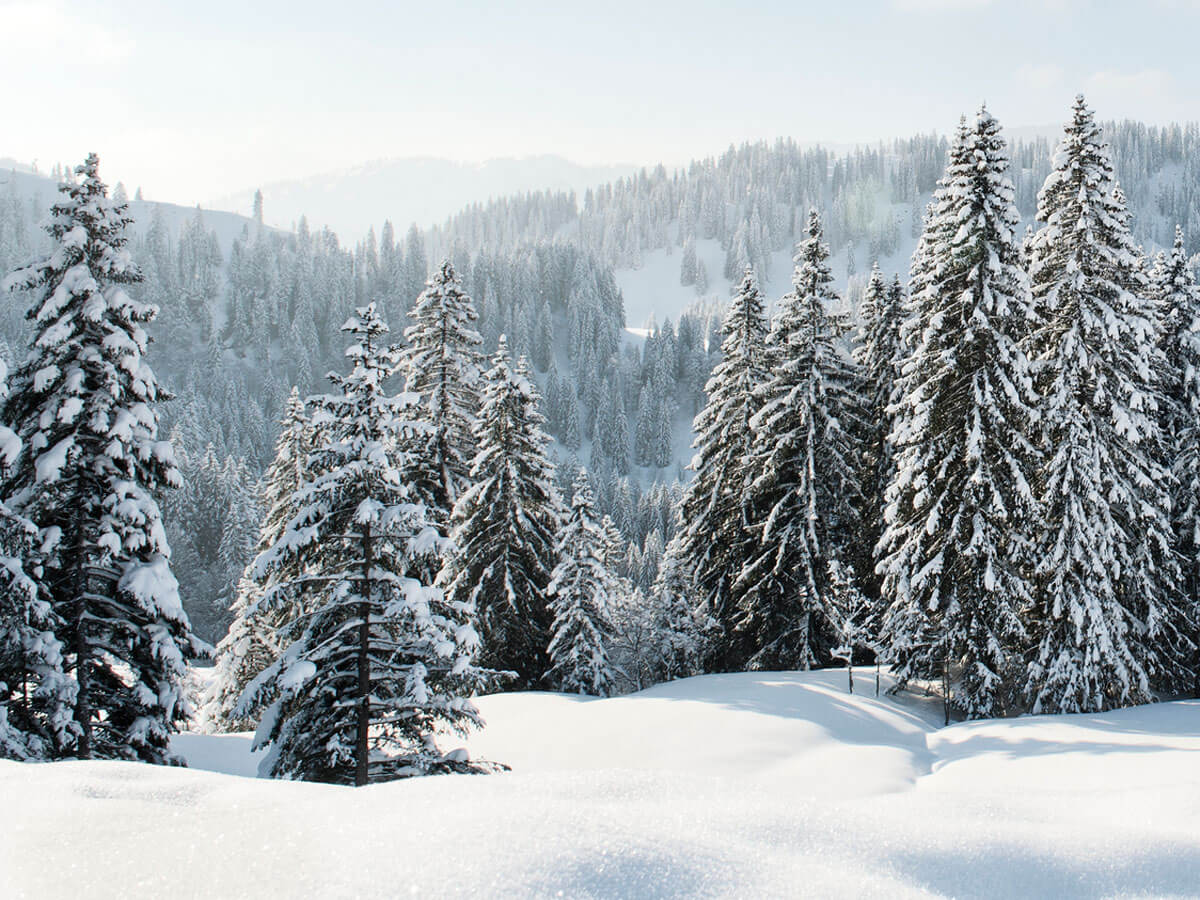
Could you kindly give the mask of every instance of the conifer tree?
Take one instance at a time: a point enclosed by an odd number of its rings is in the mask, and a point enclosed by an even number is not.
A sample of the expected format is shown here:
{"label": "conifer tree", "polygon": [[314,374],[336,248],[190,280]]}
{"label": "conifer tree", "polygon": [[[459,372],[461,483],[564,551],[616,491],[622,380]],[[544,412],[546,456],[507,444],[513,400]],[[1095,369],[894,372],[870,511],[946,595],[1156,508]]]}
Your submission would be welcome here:
{"label": "conifer tree", "polygon": [[[885,508],[884,495],[892,474],[892,454],[889,439],[892,423],[888,408],[895,389],[901,362],[900,330],[904,314],[904,294],[898,275],[889,286],[876,262],[872,268],[860,311],[860,324],[853,356],[860,369],[863,387],[862,493],[860,516],[864,545],[873,549],[881,534]],[[862,587],[872,597],[877,596],[878,584],[874,574],[873,552],[863,555],[859,574]]]}
{"label": "conifer tree", "polygon": [[562,445],[572,452],[579,450],[581,444],[579,403],[576,394],[575,385],[567,380],[563,395],[563,423],[561,439]]}
{"label": "conifer tree", "polygon": [[547,590],[554,619],[548,653],[552,665],[546,677],[560,691],[606,696],[612,691],[615,674],[608,657],[608,644],[612,641],[609,611],[612,576],[604,562],[604,536],[596,519],[594,500],[585,470],[581,469],[574,483],[570,513],[559,537],[556,549],[558,562],[553,571]]}
{"label": "conifer tree", "polygon": [[652,461],[652,465],[658,468],[665,468],[673,463],[673,438],[672,405],[670,401],[664,398],[658,405],[655,418],[655,429],[653,447],[654,453]]}
{"label": "conifer tree", "polygon": [[249,615],[267,615],[292,602],[290,587],[303,593],[298,616],[281,635],[291,638],[289,647],[249,685],[233,715],[245,716],[268,699],[254,746],[270,748],[259,770],[269,776],[356,785],[420,774],[475,770],[461,753],[441,754],[434,740],[439,729],[463,734],[480,719],[470,700],[483,675],[472,663],[478,642],[465,605],[446,602],[440,590],[418,579],[430,566],[425,557],[440,555],[444,541],[429,522],[414,488],[402,480],[407,465],[398,452],[409,432],[423,429],[407,394],[389,398],[384,387],[398,365],[400,350],[385,343],[388,330],[372,304],[358,309],[342,328],[354,338],[346,353],[353,367],[347,375],[330,375],[339,392],[319,399],[313,419],[324,426],[311,455],[314,475],[299,487],[293,501],[297,510],[278,540],[255,561],[258,576],[278,568],[288,571],[292,557],[306,553],[306,565],[298,582],[266,589]]}
{"label": "conifer tree", "polygon": [[474,448],[473,428],[479,405],[478,381],[480,365],[478,349],[482,341],[474,326],[479,317],[450,260],[444,260],[418,297],[408,316],[413,323],[405,330],[406,346],[403,362],[406,390],[420,395],[423,421],[430,422],[429,445],[411,450],[416,468],[410,476],[417,484],[435,518],[446,523],[456,501],[470,483],[470,463]]}
{"label": "conifer tree", "polygon": [[696,598],[702,614],[715,620],[723,635],[711,643],[706,667],[713,671],[736,669],[741,659],[731,639],[737,615],[735,583],[751,555],[747,493],[750,477],[749,459],[754,439],[750,421],[762,406],[758,390],[766,379],[764,345],[767,329],[763,302],[753,270],[746,269],[722,328],[722,358],[706,385],[708,401],[694,421],[696,455],[691,463],[696,475],[688,485],[683,500],[684,532],[680,552],[695,575]]}
{"label": "conifer tree", "polygon": [[554,481],[554,469],[545,452],[550,439],[544,434],[535,385],[511,365],[506,340],[502,337],[491,368],[485,375],[483,397],[474,437],[478,448],[470,473],[473,483],[455,505],[454,550],[441,577],[453,602],[473,609],[481,641],[480,663],[490,669],[513,673],[511,685],[520,690],[544,685],[553,620],[545,595],[555,561],[554,543],[560,522],[560,500]]}
{"label": "conifer tree", "polygon": [[24,448],[7,475],[4,492],[15,511],[38,527],[45,555],[41,580],[47,589],[65,656],[63,667],[75,681],[75,740],[61,751],[82,758],[138,759],[157,763],[177,761],[168,748],[169,736],[191,713],[184,693],[185,655],[201,651],[181,604],[157,500],[162,489],[180,485],[170,442],[158,439],[158,403],[166,398],[145,358],[149,340],[143,327],[154,319],[158,309],[133,299],[123,287],[142,278],[126,249],[127,208],[110,200],[98,173],[98,158],[92,154],[76,169],[77,181],[63,183],[46,229],[54,245],[50,254],[8,276],[6,287],[30,291],[36,299],[28,315],[35,329],[29,355],[15,373],[4,417],[15,426]]}
{"label": "conifer tree", "polygon": [[658,675],[664,681],[691,676],[700,672],[702,659],[706,656],[705,643],[707,637],[716,627],[715,620],[699,618],[694,597],[694,582],[681,551],[681,543],[677,536],[667,545],[651,593],[656,619],[655,628],[658,645]]}
{"label": "conifer tree", "polygon": [[1165,401],[1159,412],[1166,458],[1173,475],[1172,519],[1176,550],[1183,578],[1182,603],[1193,611],[1188,637],[1195,643],[1195,624],[1200,615],[1200,291],[1184,248],[1182,229],[1177,226],[1173,248],[1169,254],[1161,254],[1154,271],[1152,288],[1159,308],[1160,345],[1165,357],[1163,392]]}
{"label": "conifer tree", "polygon": [[840,637],[828,579],[829,561],[848,556],[859,492],[857,462],[860,452],[854,430],[860,414],[856,370],[839,343],[846,326],[829,311],[837,301],[819,217],[814,209],[809,216],[806,238],[797,246],[792,290],[784,296],[767,341],[770,375],[756,392],[763,407],[750,419],[754,435],[750,465],[754,477],[747,490],[748,522],[753,550],[736,582],[739,667],[758,669],[803,669],[829,664]]}
{"label": "conifer tree", "polygon": [[1029,264],[1034,300],[1045,323],[1035,335],[1045,464],[1038,485],[1041,501],[1037,552],[1039,584],[1031,625],[1034,650],[1027,677],[1026,696],[1034,712],[1095,711],[1146,701],[1153,682],[1167,677],[1180,636],[1170,610],[1178,572],[1172,553],[1167,472],[1161,464],[1157,404],[1162,355],[1155,343],[1146,287],[1123,207],[1117,201],[1110,154],[1090,110],[1079,96],[1038,201],[1038,219],[1045,224],[1032,238]]}
{"label": "conifer tree", "polygon": [[[239,579],[232,607],[234,616],[229,631],[216,647],[214,676],[206,696],[203,717],[208,727],[218,731],[237,731],[255,727],[255,721],[234,717],[234,711],[244,690],[283,650],[280,635],[300,614],[298,591],[287,597],[279,596],[272,604],[273,613],[258,612],[257,605],[265,590],[283,592],[279,580],[294,582],[303,563],[298,554],[289,572],[283,573],[276,566],[267,577],[258,577],[254,559],[249,563]],[[264,513],[255,547],[256,557],[276,544],[299,511],[295,505],[297,493],[308,480],[310,472],[307,458],[315,436],[303,401],[294,387],[289,395],[276,446],[276,454],[263,479],[261,502]]]}
{"label": "conifer tree", "polygon": [[1031,388],[1030,365],[1020,345],[1034,323],[1029,284],[1025,276],[1008,160],[997,120],[982,108],[971,127],[962,131],[937,194],[918,260],[914,260],[913,314],[922,327],[908,326],[917,341],[901,377],[892,440],[896,448],[896,473],[888,490],[881,570],[886,608],[883,624],[883,647],[901,680],[939,674],[958,683],[958,705],[967,717],[995,716],[1007,708],[1015,686],[1013,671],[1026,634],[1020,617],[1033,598],[1029,575],[1034,559],[1029,529],[1038,509],[1031,487],[1036,469],[1036,452],[1028,437],[1037,399]]}
{"label": "conifer tree", "polygon": [[695,285],[697,276],[697,258],[694,237],[689,235],[684,243],[680,267],[680,284],[684,286]]}
{"label": "conifer tree", "polygon": [[650,466],[655,464],[658,427],[657,416],[660,406],[653,401],[650,385],[646,384],[639,392],[636,423],[634,433],[634,463],[639,466]]}

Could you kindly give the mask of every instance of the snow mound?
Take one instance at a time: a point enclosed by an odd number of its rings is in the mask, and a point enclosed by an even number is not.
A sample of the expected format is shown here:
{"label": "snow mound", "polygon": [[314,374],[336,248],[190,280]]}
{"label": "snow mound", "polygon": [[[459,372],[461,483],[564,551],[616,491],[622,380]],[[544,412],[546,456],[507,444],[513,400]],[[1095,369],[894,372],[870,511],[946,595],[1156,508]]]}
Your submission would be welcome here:
{"label": "snow mound", "polygon": [[1009,897],[1030,896],[1195,895],[1200,881],[1200,781],[1193,764],[1200,746],[1200,701],[1185,701],[1100,715],[1026,718],[936,727],[938,709],[916,697],[874,698],[872,670],[856,671],[856,695],[846,694],[845,670],[705,676],[607,700],[538,693],[496,695],[479,700],[489,726],[469,741],[470,753],[509,763],[512,773],[484,776],[440,776],[357,789],[253,779],[248,735],[180,735],[174,745],[195,768],[167,769],[124,763],[0,764],[0,793],[8,813],[0,854],[0,897],[88,897],[494,896],[643,897],[722,896]]}

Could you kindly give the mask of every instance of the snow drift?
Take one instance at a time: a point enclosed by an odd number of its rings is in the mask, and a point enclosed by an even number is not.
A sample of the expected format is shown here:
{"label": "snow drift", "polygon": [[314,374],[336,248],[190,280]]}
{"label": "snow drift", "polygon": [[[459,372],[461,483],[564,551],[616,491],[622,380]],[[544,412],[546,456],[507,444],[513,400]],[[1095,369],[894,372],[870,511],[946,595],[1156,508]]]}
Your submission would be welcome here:
{"label": "snow drift", "polygon": [[248,736],[180,735],[174,744],[194,768],[172,769],[125,763],[0,764],[0,791],[6,814],[0,853],[0,896],[178,897],[413,896],[1029,896],[1194,895],[1200,888],[1200,700],[1168,703],[1098,715],[1035,717],[935,727],[940,708],[913,696],[874,698],[871,670],[858,673],[855,696],[846,692],[844,669],[805,673],[759,673],[692,678],[608,701],[541,693],[494,695],[479,702],[488,726],[470,740],[471,754],[509,763],[508,775],[431,777],[356,789],[254,779]]}

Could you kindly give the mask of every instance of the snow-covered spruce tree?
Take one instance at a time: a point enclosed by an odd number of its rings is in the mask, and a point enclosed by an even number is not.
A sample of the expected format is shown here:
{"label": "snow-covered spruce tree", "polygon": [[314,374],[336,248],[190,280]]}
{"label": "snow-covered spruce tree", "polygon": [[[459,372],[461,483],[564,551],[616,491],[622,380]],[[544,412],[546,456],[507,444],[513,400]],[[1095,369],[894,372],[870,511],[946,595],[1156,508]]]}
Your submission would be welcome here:
{"label": "snow-covered spruce tree", "polygon": [[306,553],[306,565],[295,583],[269,584],[248,615],[272,615],[279,604],[293,605],[292,588],[302,593],[297,619],[288,629],[296,638],[247,688],[233,715],[244,718],[266,698],[274,698],[263,714],[254,746],[270,748],[259,769],[268,776],[356,785],[414,775],[477,770],[461,753],[441,754],[434,741],[439,731],[463,733],[480,719],[470,700],[483,675],[472,663],[478,640],[464,605],[446,602],[440,590],[411,576],[427,568],[426,557],[440,555],[444,541],[427,521],[423,504],[414,501],[415,491],[401,479],[406,464],[395,449],[411,431],[425,427],[414,421],[411,395],[387,396],[384,385],[395,370],[400,350],[385,343],[388,330],[372,304],[358,309],[342,328],[355,339],[345,353],[353,364],[349,375],[330,375],[339,392],[319,399],[312,418],[324,426],[311,455],[315,475],[298,489],[294,501],[298,510],[277,540],[255,562],[258,577],[279,567],[288,572],[291,557]]}
{"label": "snow-covered spruce tree", "polygon": [[556,549],[558,560],[547,589],[553,616],[552,636],[548,649],[551,665],[547,678],[557,690],[604,697],[611,693],[615,676],[607,651],[611,638],[609,618],[609,590],[613,577],[602,560],[604,536],[596,519],[594,501],[585,470],[581,469],[574,484],[570,513],[559,537]]}
{"label": "snow-covered spruce tree", "polygon": [[479,406],[480,347],[482,340],[474,326],[479,317],[450,260],[444,260],[418,297],[408,316],[413,323],[406,329],[402,365],[406,390],[419,395],[421,419],[432,426],[422,448],[412,448],[413,470],[408,476],[422,493],[431,514],[438,522],[447,523],[455,502],[470,484],[469,468],[475,450],[473,430]]}
{"label": "snow-covered spruce tree", "polygon": [[[55,634],[60,623],[39,580],[40,568],[37,557],[37,529],[30,521],[13,513],[5,503],[0,502],[0,757],[19,760],[52,758],[57,750],[70,744],[75,732],[72,715],[75,697],[75,684],[62,669],[62,647]],[[21,448],[20,439],[6,426],[0,424],[0,463],[8,467],[16,460]],[[0,359],[0,397],[7,396],[7,365]]]}
{"label": "snow-covered spruce tree", "polygon": [[[1172,251],[1160,255],[1153,273],[1153,291],[1159,307],[1160,343],[1165,359],[1163,392],[1165,400],[1159,412],[1167,463],[1171,466],[1173,477],[1172,517],[1176,550],[1183,578],[1184,601],[1196,617],[1200,617],[1200,291],[1184,248],[1182,229],[1177,227]],[[1195,630],[1188,635],[1195,642]]]}
{"label": "snow-covered spruce tree", "polygon": [[698,674],[705,654],[705,642],[708,635],[716,626],[715,620],[699,618],[694,598],[694,581],[681,552],[679,535],[667,545],[651,594],[655,623],[654,633],[657,644],[657,673],[660,680],[667,681]]}
{"label": "snow-covered spruce tree", "polygon": [[792,290],[782,298],[768,340],[769,377],[756,391],[762,407],[752,418],[753,441],[750,467],[753,477],[746,495],[748,533],[753,537],[752,551],[733,589],[738,600],[735,625],[736,668],[803,669],[830,664],[840,636],[828,580],[829,562],[850,556],[849,541],[855,534],[859,442],[855,433],[860,417],[857,372],[839,342],[847,329],[829,310],[837,301],[819,216],[814,209],[809,215],[806,238],[797,247]]}
{"label": "snow-covered spruce tree", "polygon": [[900,401],[893,407],[896,472],[888,491],[881,569],[886,603],[881,644],[900,681],[937,674],[957,682],[957,705],[968,718],[996,716],[1008,708],[1017,686],[1013,678],[1025,637],[1021,616],[1032,601],[1031,570],[1034,560],[1029,530],[1038,513],[1031,487],[1038,458],[1029,437],[1036,404],[1028,361],[1020,345],[1034,324],[1029,284],[1024,271],[1008,158],[997,120],[982,108],[951,156],[922,245],[925,257],[913,265],[929,275],[915,282],[910,303],[923,326],[901,376]]}
{"label": "snow-covered spruce tree", "polygon": [[862,538],[868,552],[859,555],[861,588],[871,597],[877,596],[878,580],[873,570],[875,561],[872,551],[882,532],[885,505],[884,496],[892,475],[892,454],[889,439],[892,423],[888,410],[896,385],[901,359],[900,330],[904,314],[904,293],[897,276],[889,286],[876,262],[872,269],[860,309],[860,325],[854,350],[854,358],[859,367],[862,386],[862,406],[861,501],[859,515]]}
{"label": "snow-covered spruce tree", "polygon": [[[299,616],[298,591],[286,598],[280,580],[294,584],[305,563],[299,553],[289,560],[290,570],[282,573],[278,566],[259,578],[253,559],[238,581],[233,604],[234,617],[227,635],[217,644],[214,675],[201,714],[206,726],[217,731],[239,731],[256,727],[256,721],[236,717],[233,712],[244,690],[283,650],[281,633]],[[262,480],[261,506],[264,512],[256,546],[257,553],[264,552],[277,543],[298,511],[295,505],[297,493],[309,478],[308,457],[314,438],[310,421],[297,389],[293,388],[289,396],[276,445],[276,453]],[[267,587],[282,593],[271,603],[271,613],[256,611],[258,601]]]}
{"label": "snow-covered spruce tree", "polygon": [[77,181],[63,183],[46,229],[54,244],[49,255],[9,275],[6,286],[32,292],[36,299],[28,315],[35,329],[29,355],[15,373],[5,415],[23,441],[23,450],[7,475],[4,492],[15,511],[38,526],[45,555],[42,579],[59,623],[57,635],[64,648],[64,669],[74,678],[76,739],[61,752],[84,758],[138,759],[158,763],[177,761],[168,750],[169,735],[191,714],[183,690],[186,654],[201,651],[180,601],[156,497],[163,488],[180,484],[170,442],[157,439],[157,404],[166,398],[145,358],[148,339],[143,326],[156,316],[156,307],[133,300],[122,287],[142,277],[125,248],[126,209],[108,198],[94,154],[76,169]]}
{"label": "snow-covered spruce tree", "polygon": [[715,620],[721,633],[709,645],[705,668],[710,671],[727,671],[740,668],[744,656],[736,648],[733,631],[738,617],[735,582],[752,555],[755,539],[746,531],[749,520],[747,498],[751,472],[749,463],[753,440],[751,420],[762,406],[758,389],[766,380],[764,343],[767,331],[763,300],[753,271],[747,268],[722,326],[722,358],[706,384],[707,403],[694,420],[696,453],[690,465],[696,474],[683,496],[681,554],[693,573],[700,614]]}
{"label": "snow-covered spruce tree", "polygon": [[1038,199],[1038,219],[1045,224],[1032,238],[1029,266],[1034,300],[1044,323],[1034,337],[1045,461],[1038,484],[1042,508],[1038,518],[1038,591],[1030,625],[1034,646],[1025,692],[1034,712],[1096,711],[1146,701],[1154,681],[1168,678],[1180,636],[1172,613],[1179,574],[1172,552],[1168,473],[1161,464],[1157,404],[1162,356],[1156,344],[1139,258],[1126,224],[1126,212],[1117,202],[1111,160],[1091,111],[1079,96]]}
{"label": "snow-covered spruce tree", "polygon": [[555,561],[554,545],[560,522],[561,501],[555,486],[554,468],[545,451],[550,440],[542,430],[543,419],[537,408],[538,396],[532,380],[520,374],[511,364],[506,341],[502,336],[490,370],[485,374],[483,396],[475,433],[478,450],[471,469],[472,486],[460,497],[454,512],[453,551],[440,577],[454,603],[473,608],[481,642],[480,663],[490,669],[514,673],[508,684],[520,690],[543,686],[550,663],[548,653],[553,618],[545,595]]}

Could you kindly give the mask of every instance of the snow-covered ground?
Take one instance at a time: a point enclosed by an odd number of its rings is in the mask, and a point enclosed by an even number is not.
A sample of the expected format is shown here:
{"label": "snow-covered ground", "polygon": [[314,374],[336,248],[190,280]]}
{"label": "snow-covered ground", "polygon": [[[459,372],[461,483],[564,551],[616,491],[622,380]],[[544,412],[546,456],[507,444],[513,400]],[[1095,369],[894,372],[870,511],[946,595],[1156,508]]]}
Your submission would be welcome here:
{"label": "snow-covered ground", "polygon": [[1197,896],[1200,885],[1200,701],[1179,702],[1092,716],[1036,717],[936,727],[941,708],[916,697],[874,698],[872,671],[857,672],[855,695],[848,695],[842,671],[705,676],[606,701],[542,693],[498,695],[480,701],[489,726],[470,740],[472,753],[510,764],[507,775],[434,777],[359,789],[252,779],[247,736],[182,735],[177,744],[194,768],[169,769],[122,763],[0,764],[0,793],[5,813],[0,852],[0,897],[593,896],[955,896],[960,897]]}

